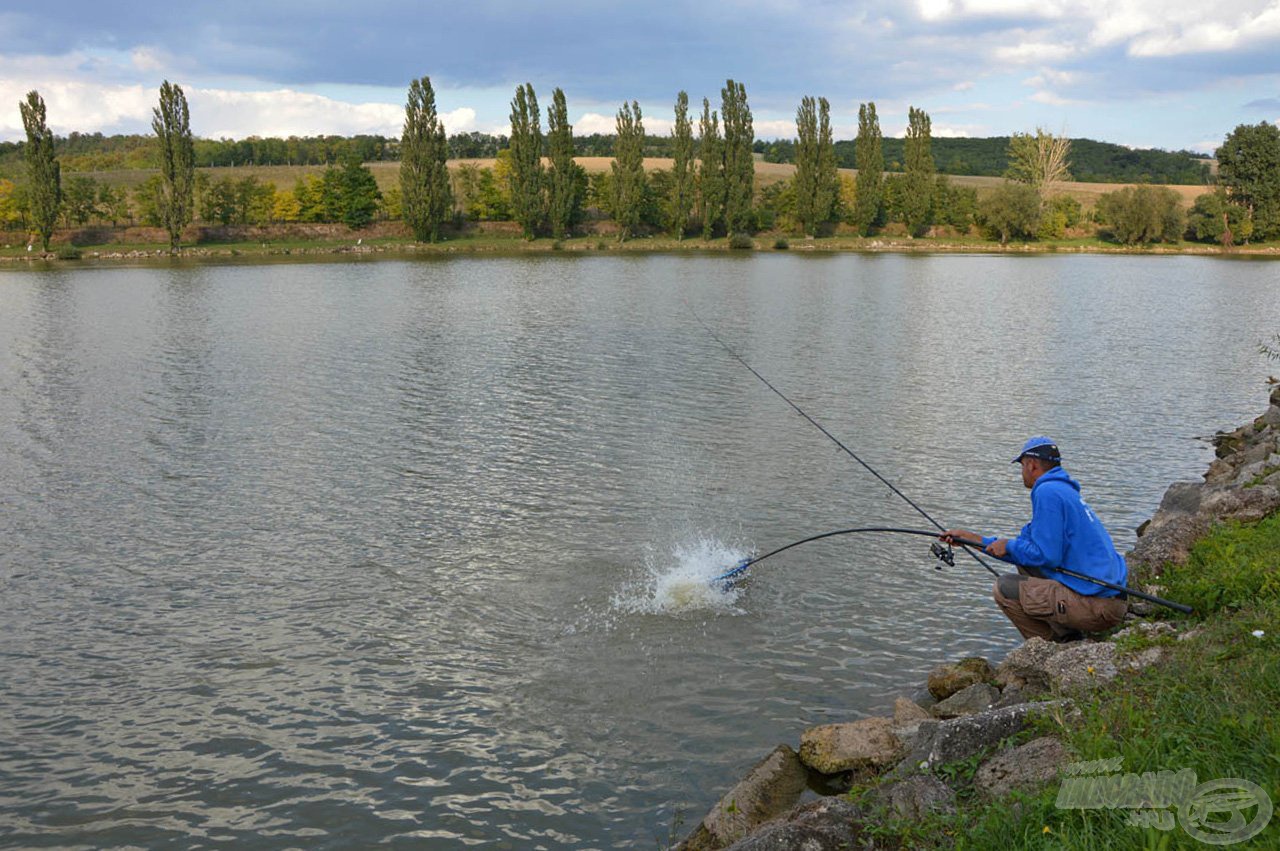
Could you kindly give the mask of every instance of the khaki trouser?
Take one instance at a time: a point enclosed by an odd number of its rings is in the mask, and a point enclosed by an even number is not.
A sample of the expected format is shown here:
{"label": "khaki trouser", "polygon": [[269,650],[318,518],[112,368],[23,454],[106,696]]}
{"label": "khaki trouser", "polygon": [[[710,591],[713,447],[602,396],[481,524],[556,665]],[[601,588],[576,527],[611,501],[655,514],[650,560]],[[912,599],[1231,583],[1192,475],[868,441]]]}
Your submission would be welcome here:
{"label": "khaki trouser", "polygon": [[1070,636],[1074,631],[1089,633],[1104,631],[1121,623],[1127,609],[1127,602],[1117,597],[1105,597],[1081,595],[1056,580],[1028,577],[1018,583],[1018,599],[1011,599],[1001,594],[998,581],[992,589],[995,601],[1024,638],[1039,637],[1046,640],[1060,640]]}

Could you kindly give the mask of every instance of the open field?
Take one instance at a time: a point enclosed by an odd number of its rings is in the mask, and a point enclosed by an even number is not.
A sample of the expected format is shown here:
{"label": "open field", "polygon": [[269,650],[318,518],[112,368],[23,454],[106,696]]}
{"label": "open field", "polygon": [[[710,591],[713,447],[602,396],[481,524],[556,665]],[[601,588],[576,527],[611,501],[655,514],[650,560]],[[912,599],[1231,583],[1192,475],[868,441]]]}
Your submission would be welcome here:
{"label": "open field", "polygon": [[[307,175],[323,173],[326,166],[250,166],[205,168],[197,170],[213,180],[228,177],[237,179],[250,176],[275,184],[278,189],[291,188],[298,179]],[[1078,199],[1086,209],[1093,207],[1101,195],[1131,184],[1116,184],[1071,182],[1062,184],[1061,191]],[[84,173],[100,182],[132,189],[156,172],[149,170],[119,170]],[[757,159],[755,166],[757,187],[787,179],[794,174],[795,166],[788,164],[767,163]],[[365,164],[374,175],[380,190],[385,190],[399,185],[399,162],[374,162]],[[975,188],[981,195],[1002,183],[1002,178],[974,176],[952,176],[947,178],[957,185]],[[1171,185],[1184,205],[1190,207],[1195,198],[1212,188],[1201,185]],[[609,171],[612,157],[580,157],[575,159],[589,174]],[[647,171],[670,169],[672,160],[663,158],[645,158],[644,164]],[[472,164],[482,167],[493,167],[494,159],[450,160],[450,167]],[[856,176],[856,170],[840,169],[841,175]]]}

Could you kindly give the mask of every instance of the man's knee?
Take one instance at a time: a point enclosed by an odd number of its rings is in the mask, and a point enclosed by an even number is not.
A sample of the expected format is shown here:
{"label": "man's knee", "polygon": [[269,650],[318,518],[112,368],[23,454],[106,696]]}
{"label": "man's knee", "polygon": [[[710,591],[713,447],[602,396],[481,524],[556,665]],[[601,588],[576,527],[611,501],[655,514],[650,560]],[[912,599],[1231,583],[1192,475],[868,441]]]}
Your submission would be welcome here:
{"label": "man's knee", "polygon": [[1018,600],[1020,597],[1020,585],[1027,578],[1016,574],[1003,574],[997,578],[995,589],[999,595],[1009,600]]}

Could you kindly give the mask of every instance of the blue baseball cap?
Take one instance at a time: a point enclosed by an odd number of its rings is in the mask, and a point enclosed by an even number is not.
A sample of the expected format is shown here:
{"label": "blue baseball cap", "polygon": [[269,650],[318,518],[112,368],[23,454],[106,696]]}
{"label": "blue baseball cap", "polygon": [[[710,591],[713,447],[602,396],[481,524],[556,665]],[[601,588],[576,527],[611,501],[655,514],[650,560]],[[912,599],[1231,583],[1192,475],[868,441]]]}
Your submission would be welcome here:
{"label": "blue baseball cap", "polygon": [[1060,461],[1061,457],[1059,449],[1055,441],[1046,436],[1033,436],[1025,442],[1019,455],[1011,463],[1018,463],[1025,456],[1051,461]]}

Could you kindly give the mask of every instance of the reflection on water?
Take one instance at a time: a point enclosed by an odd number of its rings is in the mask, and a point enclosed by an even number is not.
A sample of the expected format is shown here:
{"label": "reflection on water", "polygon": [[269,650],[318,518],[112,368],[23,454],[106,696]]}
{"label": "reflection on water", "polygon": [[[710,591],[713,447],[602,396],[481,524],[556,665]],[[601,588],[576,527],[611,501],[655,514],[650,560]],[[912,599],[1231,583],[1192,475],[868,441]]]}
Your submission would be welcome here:
{"label": "reflection on water", "polygon": [[753,569],[751,584],[723,593],[706,581],[745,558],[815,533],[856,525],[922,526],[924,521],[731,360],[691,317],[694,309],[774,383],[940,521],[1008,534],[1026,518],[1027,498],[1007,460],[1029,433],[1054,434],[1095,507],[1125,547],[1170,480],[1198,476],[1211,452],[1200,438],[1261,408],[1266,364],[1254,352],[1280,311],[1273,264],[1142,257],[778,257],[543,258],[0,274],[0,831],[17,846],[130,845],[349,846],[408,839],[442,847],[655,847],[683,811],[687,825],[774,742],[795,742],[804,726],[881,711],[943,657],[1003,653],[1015,636],[987,598],[989,577],[972,563],[936,572],[925,540],[857,536],[799,546]]}

